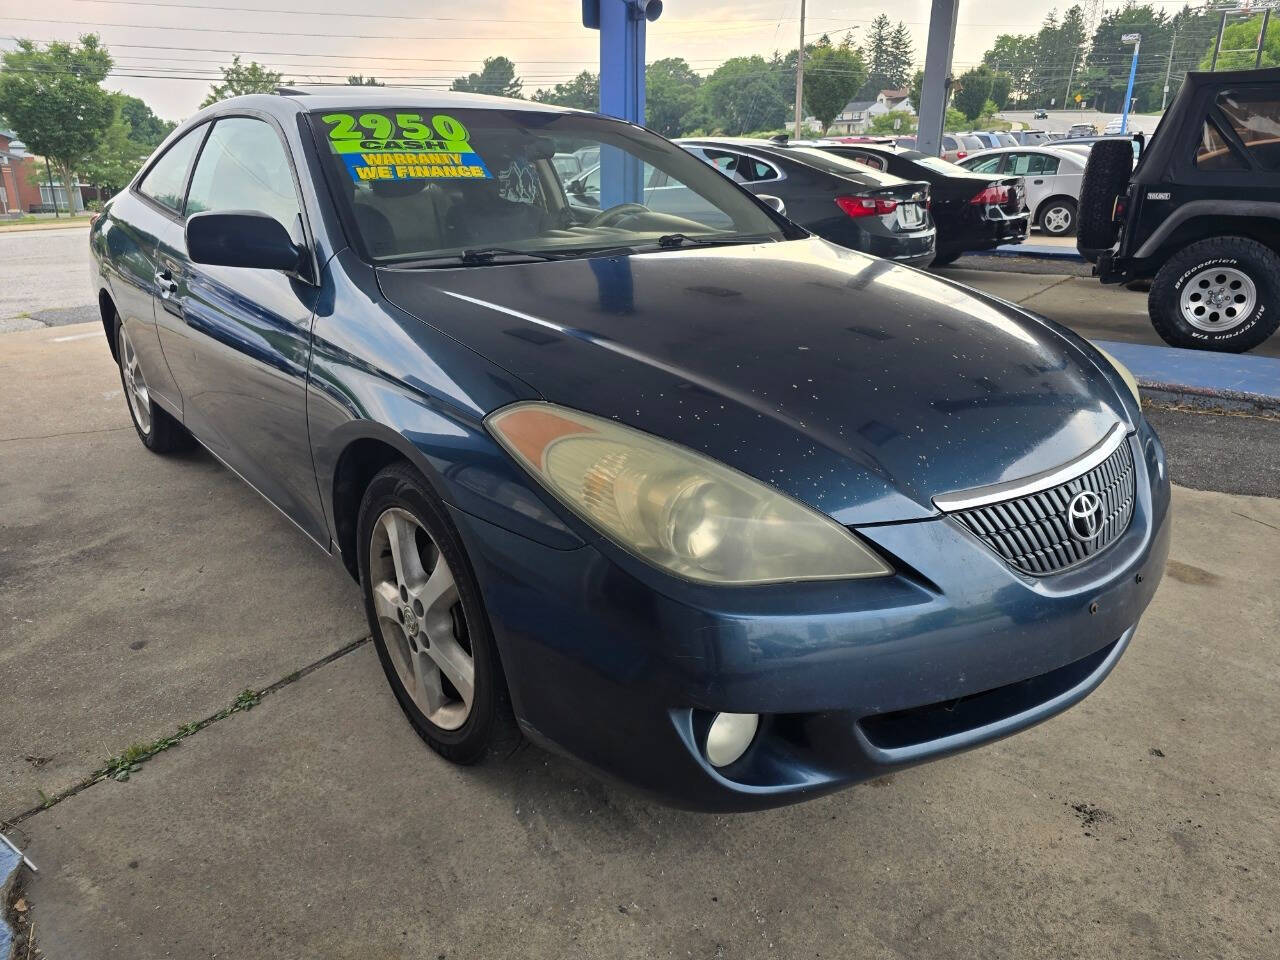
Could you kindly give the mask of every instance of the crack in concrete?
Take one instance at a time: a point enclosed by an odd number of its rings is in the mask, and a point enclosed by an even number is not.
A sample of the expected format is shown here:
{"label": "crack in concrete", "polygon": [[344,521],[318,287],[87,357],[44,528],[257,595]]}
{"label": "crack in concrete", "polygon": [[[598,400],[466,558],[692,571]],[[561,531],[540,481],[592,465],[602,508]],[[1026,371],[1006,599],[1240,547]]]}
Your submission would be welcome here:
{"label": "crack in concrete", "polygon": [[49,435],[40,435],[5,437],[0,437],[0,443],[49,439],[113,432],[128,430],[133,428],[125,426],[126,427],[105,428],[57,433]]}
{"label": "crack in concrete", "polygon": [[1025,304],[1031,300],[1057,287],[1074,279],[1072,276],[1065,276],[1057,281],[1017,301],[1020,305]]}
{"label": "crack in concrete", "polygon": [[[41,803],[0,822],[0,830],[8,830],[74,796],[98,783],[111,778],[119,766],[109,761],[105,766],[99,767],[71,786],[48,798]],[[259,690],[251,691],[254,705],[264,698],[292,684],[313,672],[355,651],[371,641],[372,637],[367,635],[348,643],[319,659],[314,661]],[[207,728],[244,710],[233,705],[193,723],[181,726],[177,735],[168,739],[167,745],[137,759],[136,763],[145,763],[170,746],[189,738]]]}

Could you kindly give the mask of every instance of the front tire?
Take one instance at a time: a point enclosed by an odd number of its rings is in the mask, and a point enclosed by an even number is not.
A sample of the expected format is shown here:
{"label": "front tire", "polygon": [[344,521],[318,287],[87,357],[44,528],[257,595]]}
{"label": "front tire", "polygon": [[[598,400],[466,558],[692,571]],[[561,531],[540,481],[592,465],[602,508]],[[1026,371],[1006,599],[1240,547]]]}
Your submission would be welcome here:
{"label": "front tire", "polygon": [[1280,324],[1280,257],[1263,244],[1241,237],[1222,237],[1195,242],[1169,259],[1156,275],[1147,301],[1152,326],[1167,343],[1178,347],[1241,353],[1267,340]]}
{"label": "front tire", "polygon": [[438,754],[458,764],[473,764],[510,755],[522,742],[480,592],[460,539],[447,512],[419,474],[405,462],[384,468],[370,483],[360,507],[357,532],[359,570],[368,621],[380,661],[397,700],[417,734]]}
{"label": "front tire", "polygon": [[118,367],[130,417],[141,443],[154,453],[165,454],[190,449],[194,444],[193,438],[183,425],[153,401],[133,343],[124,325],[117,315],[114,328]]}
{"label": "front tire", "polygon": [[1069,198],[1057,198],[1046,203],[1042,208],[1039,215],[1040,227],[1048,236],[1069,236],[1075,233],[1077,225],[1077,204]]}

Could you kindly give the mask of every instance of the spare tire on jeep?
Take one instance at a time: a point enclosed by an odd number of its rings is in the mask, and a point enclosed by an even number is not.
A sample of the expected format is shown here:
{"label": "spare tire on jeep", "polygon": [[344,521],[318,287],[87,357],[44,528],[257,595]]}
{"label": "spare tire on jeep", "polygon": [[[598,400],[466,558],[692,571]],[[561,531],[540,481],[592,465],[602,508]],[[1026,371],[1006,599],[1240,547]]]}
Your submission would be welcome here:
{"label": "spare tire on jeep", "polygon": [[1113,218],[1115,200],[1126,192],[1133,167],[1133,146],[1128,138],[1098,140],[1090,151],[1082,181],[1078,210],[1077,248],[1088,261],[1096,262],[1099,253],[1110,248],[1116,240],[1118,227]]}

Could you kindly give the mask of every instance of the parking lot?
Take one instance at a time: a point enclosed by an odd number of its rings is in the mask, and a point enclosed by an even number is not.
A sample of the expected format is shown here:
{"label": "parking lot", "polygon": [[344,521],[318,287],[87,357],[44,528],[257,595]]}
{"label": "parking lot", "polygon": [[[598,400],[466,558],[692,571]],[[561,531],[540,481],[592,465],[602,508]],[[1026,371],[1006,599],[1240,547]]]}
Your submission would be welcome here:
{"label": "parking lot", "polygon": [[[1164,581],[1129,651],[1099,691],[1068,713],[1008,741],[805,804],[753,815],[713,816],[672,811],[535,747],[502,765],[460,770],[428,751],[403,719],[376,662],[356,585],[287,521],[206,453],[157,458],[139,446],[89,293],[83,230],[0,234],[0,261],[24,265],[5,274],[0,335],[0,705],[0,820],[41,869],[25,880],[23,921],[48,957],[973,957],[1273,957],[1280,918],[1280,769],[1275,626],[1280,620],[1280,419],[1156,408],[1149,413],[1168,447],[1174,491],[1174,543]],[[1141,293],[1103,287],[1076,272],[1020,272],[1016,264],[966,258],[944,275],[985,288],[1095,337],[1155,344]],[[97,776],[108,759],[176,735],[181,740],[116,778]]]}

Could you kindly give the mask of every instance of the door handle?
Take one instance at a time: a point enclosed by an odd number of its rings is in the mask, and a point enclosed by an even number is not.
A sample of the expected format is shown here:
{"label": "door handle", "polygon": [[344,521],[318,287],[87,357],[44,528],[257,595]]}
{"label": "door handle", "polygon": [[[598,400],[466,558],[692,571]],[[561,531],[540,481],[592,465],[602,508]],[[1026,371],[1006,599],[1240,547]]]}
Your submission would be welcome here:
{"label": "door handle", "polygon": [[1038,185],[1040,185],[1044,183],[1043,179],[1038,178],[1034,180],[1033,179],[1033,184]]}
{"label": "door handle", "polygon": [[174,280],[171,272],[167,269],[160,269],[154,274],[154,278],[158,286],[161,298],[167,298],[171,295],[177,293],[178,288],[177,284]]}

